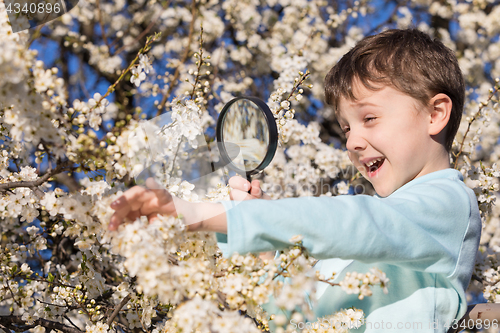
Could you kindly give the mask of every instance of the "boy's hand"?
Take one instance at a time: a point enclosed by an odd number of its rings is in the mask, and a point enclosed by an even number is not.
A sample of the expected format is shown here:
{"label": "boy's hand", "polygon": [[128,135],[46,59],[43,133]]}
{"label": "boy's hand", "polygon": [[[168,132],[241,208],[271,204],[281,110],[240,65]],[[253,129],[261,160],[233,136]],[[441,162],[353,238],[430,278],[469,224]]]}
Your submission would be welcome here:
{"label": "boy's hand", "polygon": [[116,230],[126,217],[132,221],[141,216],[146,216],[151,223],[156,219],[158,214],[167,215],[171,215],[177,217],[178,213],[183,214],[186,225],[189,225],[189,230],[195,230],[200,227],[202,220],[190,202],[174,197],[165,189],[155,182],[153,178],[149,178],[146,182],[147,188],[139,186],[135,186],[128,190],[119,198],[109,206],[116,211],[112,216],[108,228],[110,230]]}
{"label": "boy's hand", "polygon": [[[240,176],[234,176],[229,179],[229,185],[231,186],[230,199],[240,201],[256,199],[260,199],[271,200],[271,197],[263,192],[260,187],[260,180],[253,180],[251,184],[248,180]],[[276,254],[273,250],[272,251],[260,253],[259,257],[263,260],[272,260]],[[250,190],[250,195],[249,192],[249,188]]]}
{"label": "boy's hand", "polygon": [[[251,183],[243,177],[239,176],[234,176],[229,179],[229,184],[231,188],[230,195],[231,200],[241,201],[255,199],[262,199],[271,200],[271,197],[262,191],[260,187],[260,181],[255,179]],[[250,194],[248,191],[250,188]]]}

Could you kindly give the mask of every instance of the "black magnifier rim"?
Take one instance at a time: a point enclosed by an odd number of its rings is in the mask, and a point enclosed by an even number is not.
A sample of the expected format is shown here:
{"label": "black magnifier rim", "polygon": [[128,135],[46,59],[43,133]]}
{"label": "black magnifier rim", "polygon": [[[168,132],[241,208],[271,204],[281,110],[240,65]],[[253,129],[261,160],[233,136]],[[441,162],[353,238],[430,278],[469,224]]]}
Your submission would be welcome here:
{"label": "black magnifier rim", "polygon": [[[235,171],[241,173],[248,175],[256,174],[266,168],[272,160],[276,152],[278,144],[278,133],[275,119],[270,109],[264,101],[256,97],[241,96],[233,99],[224,106],[218,118],[216,130],[216,136],[221,157],[226,165]],[[269,142],[267,148],[267,152],[263,160],[255,169],[248,171],[236,167],[229,157],[222,140],[222,128],[224,120],[228,111],[232,105],[239,100],[248,100],[257,105],[264,114],[267,122],[269,133]]]}

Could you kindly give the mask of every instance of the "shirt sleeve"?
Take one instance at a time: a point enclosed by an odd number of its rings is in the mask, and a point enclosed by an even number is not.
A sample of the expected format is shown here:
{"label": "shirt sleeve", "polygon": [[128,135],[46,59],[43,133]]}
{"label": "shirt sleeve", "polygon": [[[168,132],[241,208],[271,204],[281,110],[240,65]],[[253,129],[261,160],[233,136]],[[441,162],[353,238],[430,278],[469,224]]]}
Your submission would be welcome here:
{"label": "shirt sleeve", "polygon": [[283,249],[291,245],[290,238],[296,235],[303,235],[303,246],[317,259],[336,258],[357,260],[366,263],[383,262],[391,264],[405,266],[412,269],[448,275],[453,274],[469,225],[471,210],[470,197],[463,185],[450,179],[441,178],[430,182],[418,184],[384,198],[365,195],[326,197],[306,197],[271,200],[223,201],[228,221],[228,252],[249,253]]}

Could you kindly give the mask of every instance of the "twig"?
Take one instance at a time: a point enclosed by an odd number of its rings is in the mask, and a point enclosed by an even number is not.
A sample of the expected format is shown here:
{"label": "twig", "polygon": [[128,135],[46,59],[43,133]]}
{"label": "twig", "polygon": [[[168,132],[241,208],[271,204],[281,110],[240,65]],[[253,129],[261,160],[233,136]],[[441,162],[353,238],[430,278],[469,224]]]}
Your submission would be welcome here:
{"label": "twig", "polygon": [[128,294],[118,305],[113,312],[106,322],[108,326],[111,326],[112,323],[115,318],[118,314],[121,309],[131,298],[131,294]]}
{"label": "twig", "polygon": [[[298,89],[307,78],[310,74],[311,73],[307,70],[305,74],[303,74],[301,78],[300,78],[298,82],[293,88],[289,95],[286,99],[287,101],[292,97],[294,92]],[[282,108],[284,107],[280,107],[280,111]]]}
{"label": "twig", "polygon": [[176,265],[178,265],[178,260],[174,255],[170,254],[168,254],[168,256],[167,256],[169,261],[173,264]]}
{"label": "twig", "polygon": [[81,302],[76,298],[74,294],[72,296],[74,301],[75,301],[82,310],[88,317],[90,321],[92,319],[92,315],[90,314],[85,306],[85,301]]}
{"label": "twig", "polygon": [[323,280],[319,279],[318,281],[326,283],[332,286],[338,286],[341,284],[337,283],[330,282],[327,280]]}
{"label": "twig", "polygon": [[167,100],[171,93],[180,74],[180,69],[181,65],[180,64],[184,64],[186,62],[188,55],[193,36],[196,10],[196,1],[192,0],[192,4],[191,8],[192,18],[190,25],[189,33],[188,38],[188,44],[182,57],[179,66],[176,69],[174,73],[174,77],[171,82],[171,83],[167,92],[163,97],[158,107],[158,110],[156,116],[159,116],[162,112]]}
{"label": "twig", "polygon": [[484,281],[482,278],[475,274],[472,274],[472,280],[475,280],[481,283],[485,282]]}
{"label": "twig", "polygon": [[174,156],[172,164],[172,168],[170,172],[170,177],[172,177],[173,171],[174,171],[176,158],[178,154],[178,152],[182,143],[183,143],[183,136],[177,146],[176,152]]}
{"label": "twig", "polygon": [[[285,276],[285,272],[286,270],[288,275],[288,269],[292,264],[298,257],[299,256],[291,258],[290,262],[280,271],[277,272],[275,276],[274,276],[272,280],[276,279],[279,276]],[[304,248],[302,246],[301,249],[301,254],[300,252],[299,257],[303,253]]]}
{"label": "twig", "polygon": [[491,101],[493,97],[498,91],[500,87],[500,86],[496,85],[495,86],[494,90],[490,93],[490,95],[487,100],[486,103],[481,103],[481,105],[478,111],[474,116],[469,122],[467,129],[463,137],[460,147],[459,152],[455,155],[456,154],[452,154],[455,156],[454,169],[457,169],[457,166],[459,158],[463,151],[463,148],[467,134],[468,134],[472,124],[477,118],[480,114],[483,108]]}
{"label": "twig", "polygon": [[[149,32],[159,19],[161,16],[161,11],[152,22],[148,25],[146,29],[133,40],[130,44],[126,45],[124,45],[116,51],[115,55],[118,55],[125,50],[125,48],[130,46],[137,42]],[[169,7],[171,0],[169,0],[163,7],[163,9],[165,9]]]}
{"label": "twig", "polygon": [[12,296],[13,301],[22,309],[23,308],[21,304],[20,304],[18,300],[16,300],[15,294],[13,292],[9,283],[7,281],[7,286]]}
{"label": "twig", "polygon": [[71,325],[75,327],[75,329],[81,330],[80,329],[80,328],[71,321],[67,315],[64,315],[63,318],[65,318]]}
{"label": "twig", "polygon": [[34,187],[30,187],[30,188],[35,194],[39,199],[42,199],[44,195],[44,192],[42,191],[37,187],[33,186]]}
{"label": "twig", "polygon": [[9,332],[9,329],[5,326],[3,326],[0,322],[0,329],[2,329],[6,332]]}
{"label": "twig", "polygon": [[48,305],[52,305],[53,306],[67,308],[68,306],[71,310],[71,308],[75,309],[78,308],[74,306],[62,305],[55,304],[43,301],[39,299],[36,299],[37,302]]}
{"label": "twig", "polygon": [[104,42],[108,48],[108,52],[111,52],[110,46],[108,42],[105,34],[104,25],[102,19],[101,11],[100,6],[100,0],[96,0],[96,4],[98,13],[98,20],[101,31],[101,34]]}
{"label": "twig", "polygon": [[117,322],[116,322],[116,326],[120,327],[121,328],[123,332],[130,332],[130,330],[129,330],[127,325],[126,327],[123,323]]}
{"label": "twig", "polygon": [[224,305],[225,308],[230,308],[229,304],[226,301],[226,295],[219,290],[216,291],[219,302]]}
{"label": "twig", "polygon": [[[140,318],[140,314],[139,313],[137,303],[135,306],[135,310],[136,314],[138,317],[139,318]],[[142,320],[140,320],[141,324],[142,327],[145,332],[147,332],[147,330],[144,325]]]}
{"label": "twig", "polygon": [[301,57],[302,55],[304,50],[309,42],[312,38],[314,34],[318,33],[318,31],[314,29],[310,32],[310,33],[308,37],[301,48],[299,49],[298,53]]}
{"label": "twig", "polygon": [[[203,64],[204,59],[203,58],[203,28],[201,25],[200,30],[200,43],[198,57],[197,63],[198,63],[195,80],[192,91],[190,96],[192,100],[194,96],[196,91],[196,87],[200,79],[200,74],[201,68]],[[196,53],[195,56],[196,58]]]}
{"label": "twig", "polygon": [[360,175],[361,177],[361,174],[358,170],[357,173],[351,177],[353,178],[350,179],[350,183],[351,182],[359,178]]}
{"label": "twig", "polygon": [[81,333],[82,331],[57,322],[51,321],[44,319],[36,319],[32,325],[26,325],[25,321],[23,320],[21,316],[12,316],[0,316],[0,324],[5,324],[3,325],[9,326],[12,324],[18,324],[25,325],[22,330],[26,331],[30,328],[35,327],[39,325],[46,328],[57,330],[67,333]]}
{"label": "twig", "polygon": [[11,182],[0,184],[0,191],[5,191],[12,188],[25,187],[31,188],[36,187],[42,184],[48,180],[51,176],[59,173],[71,168],[74,162],[70,161],[66,161],[59,165],[54,169],[52,169],[47,172],[41,177],[36,180],[32,181],[25,181]]}
{"label": "twig", "polygon": [[32,36],[28,42],[26,46],[26,49],[29,49],[31,45],[35,40],[37,38],[42,34],[40,32],[44,24],[40,24],[36,29]]}
{"label": "twig", "polygon": [[[222,52],[219,52],[218,57],[216,63],[213,67],[213,78],[211,79],[210,88],[212,91],[215,96],[216,94],[216,92],[212,89],[219,72],[219,64],[222,57]],[[223,40],[220,48],[223,49],[225,45],[225,43]],[[220,100],[220,97],[219,98]]]}
{"label": "twig", "polygon": [[148,37],[147,41],[144,47],[138,51],[137,55],[125,70],[123,70],[121,74],[117,80],[108,89],[105,95],[101,96],[101,97],[98,102],[97,100],[95,106],[90,109],[91,110],[95,109],[96,107],[100,106],[101,102],[114,91],[117,85],[124,77],[130,70],[135,64],[139,58],[140,55],[150,50],[150,45],[155,41],[161,36],[161,32],[152,36]]}

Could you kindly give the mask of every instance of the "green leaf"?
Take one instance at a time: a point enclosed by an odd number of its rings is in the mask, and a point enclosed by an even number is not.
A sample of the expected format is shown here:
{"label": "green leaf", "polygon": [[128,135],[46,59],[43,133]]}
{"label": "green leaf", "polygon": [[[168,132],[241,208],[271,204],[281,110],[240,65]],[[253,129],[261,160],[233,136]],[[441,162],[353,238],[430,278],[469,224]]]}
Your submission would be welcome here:
{"label": "green leaf", "polygon": [[55,280],[55,276],[53,275],[49,272],[47,279],[49,282],[53,282]]}

